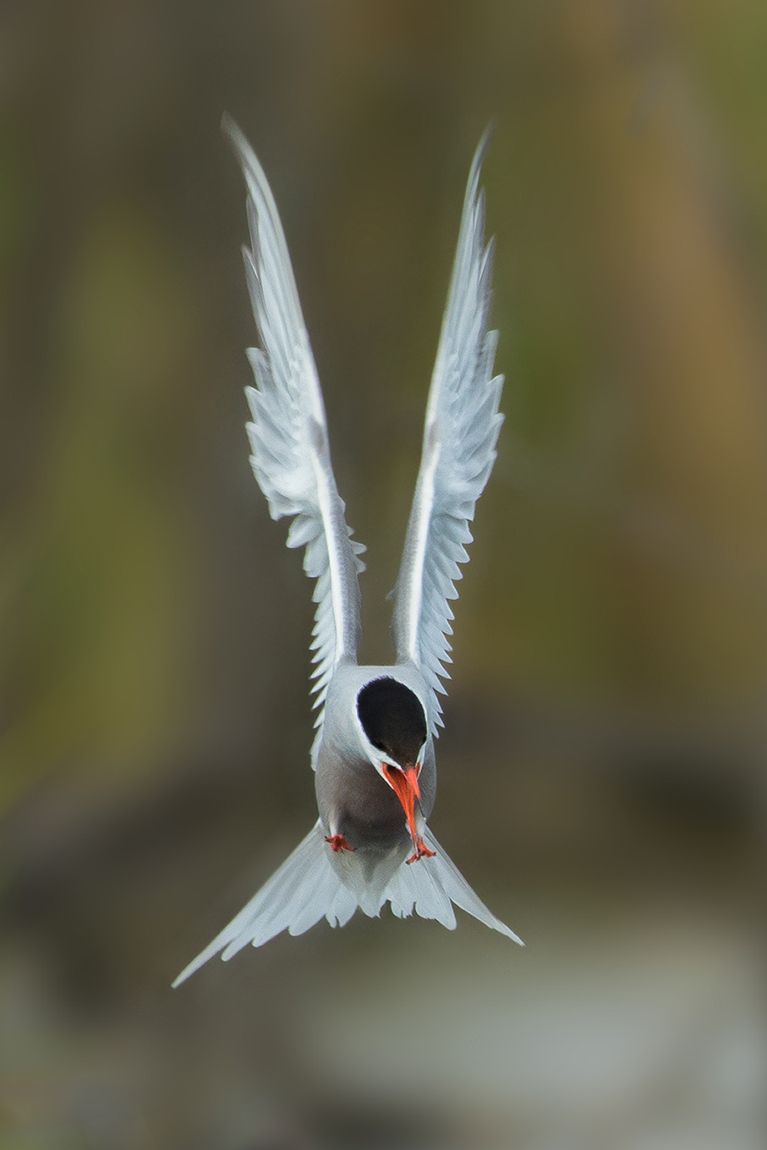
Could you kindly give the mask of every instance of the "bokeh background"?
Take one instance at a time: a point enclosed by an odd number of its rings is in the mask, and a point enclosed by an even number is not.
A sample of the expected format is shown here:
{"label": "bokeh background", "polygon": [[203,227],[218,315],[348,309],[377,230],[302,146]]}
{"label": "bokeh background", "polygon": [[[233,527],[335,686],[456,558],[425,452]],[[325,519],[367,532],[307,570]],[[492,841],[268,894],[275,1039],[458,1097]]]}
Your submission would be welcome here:
{"label": "bokeh background", "polygon": [[[767,753],[767,6],[757,0],[10,0],[0,8],[0,377],[0,717],[0,1146],[5,1150],[756,1150],[764,1146],[765,760]],[[210,966],[174,993],[168,984],[292,848],[314,819],[308,691],[310,588],[248,471],[243,346],[254,340],[238,249],[246,234],[242,178],[218,131],[223,109],[239,120],[263,161],[280,206],[326,398],[337,477],[356,536],[369,546],[364,592],[365,660],[387,660],[389,604],[419,456],[423,414],[470,156],[488,120],[496,125],[484,172],[489,229],[497,238],[495,310],[506,418],[459,605],[434,829],[481,895],[529,944],[524,952],[465,917],[452,935],[433,922],[355,919],[341,932],[326,926]]]}

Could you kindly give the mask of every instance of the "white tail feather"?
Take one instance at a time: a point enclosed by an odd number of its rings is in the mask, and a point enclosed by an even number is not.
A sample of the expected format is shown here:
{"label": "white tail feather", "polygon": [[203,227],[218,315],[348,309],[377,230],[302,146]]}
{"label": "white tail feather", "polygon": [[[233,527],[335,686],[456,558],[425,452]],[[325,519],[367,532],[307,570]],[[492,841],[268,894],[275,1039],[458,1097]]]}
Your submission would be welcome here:
{"label": "white tail feather", "polygon": [[495,930],[521,945],[521,940],[482,903],[428,829],[424,827],[424,840],[436,855],[408,865],[404,862],[395,870],[379,897],[372,901],[347,887],[332,863],[319,821],[283,864],[230,923],[181,973],[172,984],[175,988],[220,951],[225,962],[247,945],[260,946],[286,929],[294,936],[304,933],[325,916],[331,926],[345,926],[359,906],[370,918],[376,916],[388,900],[396,917],[408,917],[414,910],[421,917],[438,921],[451,931],[457,925],[452,903]]}

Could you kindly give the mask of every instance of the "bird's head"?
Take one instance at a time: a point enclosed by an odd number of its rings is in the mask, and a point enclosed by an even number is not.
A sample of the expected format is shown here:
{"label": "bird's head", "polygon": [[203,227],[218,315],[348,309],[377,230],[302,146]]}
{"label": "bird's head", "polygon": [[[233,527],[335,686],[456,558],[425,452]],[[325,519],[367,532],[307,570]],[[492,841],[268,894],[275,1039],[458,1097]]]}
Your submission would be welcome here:
{"label": "bird's head", "polygon": [[367,683],[357,694],[356,707],[365,752],[372,765],[394,792],[402,805],[411,834],[416,842],[415,806],[421,796],[419,781],[428,734],[426,717],[422,703],[411,689],[392,677],[382,676]]}

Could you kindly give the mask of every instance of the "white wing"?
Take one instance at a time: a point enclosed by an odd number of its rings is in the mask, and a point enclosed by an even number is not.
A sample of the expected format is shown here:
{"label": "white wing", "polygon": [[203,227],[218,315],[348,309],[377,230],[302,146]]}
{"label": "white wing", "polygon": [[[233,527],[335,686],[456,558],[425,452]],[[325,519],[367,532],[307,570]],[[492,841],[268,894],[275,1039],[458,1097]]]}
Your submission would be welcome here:
{"label": "white wing", "polygon": [[257,386],[245,389],[253,419],[247,426],[252,453],[251,462],[257,481],[268,501],[271,517],[294,516],[287,539],[288,547],[305,546],[304,571],[316,581],[313,597],[317,605],[312,639],[315,704],[320,710],[316,725],[321,728],[325,695],[335,666],[343,659],[356,659],[360,633],[358,573],[365,568],[358,556],[365,547],[351,540],[332,470],[323,400],[277,208],[263,170],[242,133],[227,116],[222,123],[242,166],[248,190],[247,209],[252,249],[243,248],[247,284],[262,347],[247,349]]}
{"label": "white wing", "polygon": [[443,664],[450,661],[448,635],[452,633],[450,600],[458,597],[454,583],[463,576],[458,564],[468,561],[466,546],[472,539],[469,525],[496,458],[495,447],[503,417],[497,411],[504,377],[492,375],[497,333],[487,331],[491,298],[492,242],[484,246],[484,193],[479,190],[479,172],[488,137],[486,132],[475,154],[467,185],[456,256],[427,407],[421,464],[396,588],[393,630],[398,662],[413,661],[421,670],[430,690],[430,729],[442,724],[437,692],[446,693],[440,678],[450,678]]}

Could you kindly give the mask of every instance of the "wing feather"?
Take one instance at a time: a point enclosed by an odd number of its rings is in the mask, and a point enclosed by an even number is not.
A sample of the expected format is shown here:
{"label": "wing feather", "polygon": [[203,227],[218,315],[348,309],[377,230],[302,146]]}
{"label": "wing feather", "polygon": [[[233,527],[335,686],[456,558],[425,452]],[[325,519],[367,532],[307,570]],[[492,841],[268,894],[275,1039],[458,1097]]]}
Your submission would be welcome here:
{"label": "wing feather", "polygon": [[421,669],[430,691],[429,709],[432,730],[443,723],[437,693],[446,693],[441,680],[447,679],[453,614],[448,602],[457,598],[456,582],[463,576],[459,565],[466,563],[476,502],[485,487],[496,456],[495,448],[503,416],[497,411],[504,378],[492,374],[498,332],[488,331],[491,291],[493,243],[484,244],[484,194],[479,188],[480,168],[488,138],[487,132],[477,148],[468,180],[453,271],[427,407],[422,457],[395,594],[393,630],[398,663],[412,661]]}
{"label": "wing feather", "polygon": [[252,419],[247,425],[253,472],[268,502],[272,519],[293,516],[286,543],[291,548],[305,547],[304,570],[316,581],[312,598],[317,605],[311,643],[315,705],[320,709],[316,725],[321,728],[326,690],[334,669],[342,659],[356,659],[360,633],[360,615],[358,574],[365,566],[358,557],[365,547],[353,540],[345,519],[345,507],[338,494],[331,463],[323,399],[279,215],[264,172],[242,133],[227,116],[221,126],[232,144],[244,173],[248,191],[247,212],[251,246],[243,249],[246,281],[262,347],[247,349],[256,385],[245,389]]}

